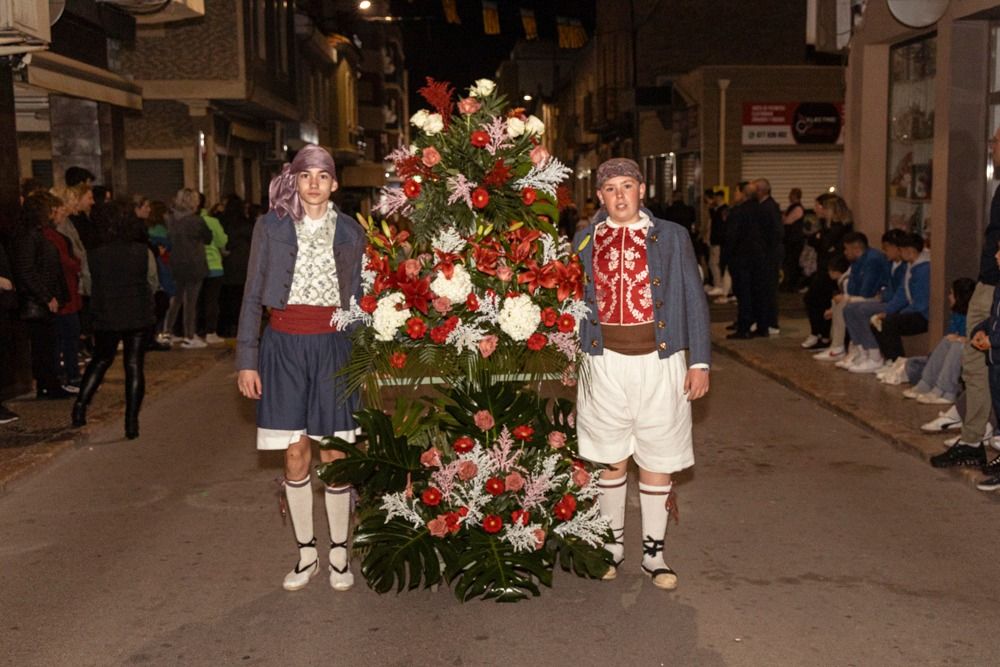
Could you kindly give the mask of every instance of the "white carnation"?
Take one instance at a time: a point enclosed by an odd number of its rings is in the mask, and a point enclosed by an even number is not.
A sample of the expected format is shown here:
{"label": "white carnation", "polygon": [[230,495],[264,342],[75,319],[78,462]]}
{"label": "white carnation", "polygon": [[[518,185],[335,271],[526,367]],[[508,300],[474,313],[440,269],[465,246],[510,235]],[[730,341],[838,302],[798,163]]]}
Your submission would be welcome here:
{"label": "white carnation", "polygon": [[442,131],[444,127],[442,115],[435,113],[428,115],[426,122],[423,124],[422,128],[425,134],[429,136],[436,134]]}
{"label": "white carnation", "polygon": [[495,91],[496,84],[492,81],[488,79],[477,79],[473,87],[470,88],[470,95],[473,97],[483,97],[491,95]]}
{"label": "white carnation", "polygon": [[413,114],[410,120],[411,124],[419,128],[423,128],[427,121],[430,114],[429,110],[422,109],[417,112]]}
{"label": "white carnation", "polygon": [[443,271],[439,271],[437,275],[430,285],[430,289],[438,296],[446,297],[453,303],[462,303],[465,301],[472,289],[472,283],[470,275],[463,266],[456,264],[453,268],[452,276],[450,279],[446,277]]}
{"label": "white carnation", "polygon": [[507,119],[507,133],[512,138],[520,136],[525,133],[525,122],[515,116]]}
{"label": "white carnation", "polygon": [[397,291],[379,299],[376,309],[373,315],[373,327],[376,333],[376,340],[383,341],[391,341],[399,328],[404,325],[411,315],[409,309],[400,307],[405,300],[404,296]]}
{"label": "white carnation", "polygon": [[518,295],[504,300],[498,319],[501,330],[515,341],[526,341],[536,329],[540,321],[541,308],[526,295]]}
{"label": "white carnation", "polygon": [[528,134],[535,134],[540,136],[544,134],[545,128],[544,123],[534,115],[531,115],[525,123],[525,132]]}

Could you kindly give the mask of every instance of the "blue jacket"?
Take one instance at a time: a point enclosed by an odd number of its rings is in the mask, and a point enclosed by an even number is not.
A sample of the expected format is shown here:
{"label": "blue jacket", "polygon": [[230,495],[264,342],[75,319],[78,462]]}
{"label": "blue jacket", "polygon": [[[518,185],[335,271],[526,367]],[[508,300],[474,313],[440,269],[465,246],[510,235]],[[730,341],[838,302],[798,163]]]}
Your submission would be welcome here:
{"label": "blue jacket", "polygon": [[949,320],[949,325],[946,334],[955,334],[961,336],[966,336],[967,320],[967,316],[964,314],[953,312],[952,313]]}
{"label": "blue jacket", "polygon": [[[666,358],[684,349],[688,350],[688,365],[711,363],[711,346],[708,305],[690,237],[685,228],[675,223],[655,218],[648,210],[642,209],[651,219],[651,227],[647,237],[647,257],[656,324],[657,351],[660,358]],[[580,336],[582,349],[590,355],[601,355],[603,351],[603,338],[598,316],[593,271],[593,242],[598,224],[603,223],[608,214],[602,210],[587,227],[576,234],[573,247],[578,249],[585,238],[587,242],[579,254],[586,276],[584,298],[589,310],[588,317],[581,322]]]}
{"label": "blue jacket", "polygon": [[908,266],[903,284],[900,288],[896,290],[886,307],[886,314],[903,313],[917,313],[929,320],[930,274],[929,252],[925,250],[920,255],[913,263]]}
{"label": "blue jacket", "polygon": [[[282,309],[287,305],[297,254],[297,238],[293,221],[289,217],[279,218],[272,210],[255,225],[252,240],[237,336],[236,365],[238,370],[257,370],[261,319],[263,307]],[[366,242],[365,233],[356,221],[338,211],[333,246],[342,308],[349,309],[351,297],[361,299],[361,269]]]}
{"label": "blue jacket", "polygon": [[847,285],[847,293],[852,296],[858,296],[866,298],[872,298],[878,295],[882,289],[889,285],[891,273],[891,267],[884,254],[873,248],[867,248],[863,254],[851,264],[850,275]]}
{"label": "blue jacket", "polygon": [[882,293],[882,301],[886,303],[890,302],[896,293],[903,285],[908,267],[907,263],[900,261],[894,265],[890,263],[890,276],[888,284]]}

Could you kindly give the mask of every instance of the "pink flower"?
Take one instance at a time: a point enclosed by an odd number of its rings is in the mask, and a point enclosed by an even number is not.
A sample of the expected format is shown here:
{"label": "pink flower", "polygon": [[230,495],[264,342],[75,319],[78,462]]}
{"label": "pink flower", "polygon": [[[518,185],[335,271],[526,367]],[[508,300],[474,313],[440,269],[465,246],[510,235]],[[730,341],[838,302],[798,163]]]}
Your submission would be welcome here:
{"label": "pink flower", "polygon": [[434,447],[431,448],[422,453],[420,457],[420,464],[426,467],[440,467],[441,465],[440,452]]}
{"label": "pink flower", "polygon": [[424,165],[430,168],[438,164],[442,159],[440,154],[432,145],[423,149],[421,160]]}
{"label": "pink flower", "polygon": [[450,310],[451,306],[451,301],[447,297],[439,296],[433,300],[432,305],[437,312],[441,314],[446,314]]}
{"label": "pink flower", "polygon": [[480,339],[478,346],[480,352],[483,358],[488,358],[495,350],[497,346],[498,340],[497,336],[490,334],[492,335],[487,335]]}
{"label": "pink flower", "polygon": [[497,266],[496,276],[503,282],[509,282],[513,276],[513,272],[511,268],[505,265]]}
{"label": "pink flower", "polygon": [[573,470],[572,477],[573,483],[580,488],[585,488],[590,481],[590,476],[588,472],[581,468],[576,468]]}
{"label": "pink flower", "polygon": [[530,158],[533,164],[537,166],[545,162],[551,155],[543,145],[538,145],[530,151]]}
{"label": "pink flower", "polygon": [[566,437],[565,433],[558,431],[551,431],[547,437],[547,441],[550,447],[554,449],[558,449],[564,447],[566,442]]}
{"label": "pink flower", "polygon": [[507,475],[504,481],[505,487],[509,490],[515,492],[520,490],[524,487],[525,481],[523,477],[520,473],[513,471]]}
{"label": "pink flower", "polygon": [[415,259],[407,259],[402,264],[407,279],[412,280],[416,279],[419,276],[421,268],[421,263]]}
{"label": "pink flower", "polygon": [[459,464],[457,475],[463,481],[467,481],[474,478],[478,473],[478,466],[472,460],[464,460]]}
{"label": "pink flower", "polygon": [[473,114],[481,108],[481,103],[470,96],[459,101],[457,105],[460,112],[464,114]]}
{"label": "pink flower", "polygon": [[488,431],[494,427],[495,423],[493,416],[488,410],[480,410],[474,414],[474,422],[477,427],[484,431]]}
{"label": "pink flower", "polygon": [[534,535],[536,540],[536,550],[540,550],[544,546],[546,537],[546,533],[544,529],[539,528],[534,531]]}
{"label": "pink flower", "polygon": [[442,516],[438,516],[427,523],[427,527],[431,535],[435,537],[445,537],[449,532],[446,520]]}

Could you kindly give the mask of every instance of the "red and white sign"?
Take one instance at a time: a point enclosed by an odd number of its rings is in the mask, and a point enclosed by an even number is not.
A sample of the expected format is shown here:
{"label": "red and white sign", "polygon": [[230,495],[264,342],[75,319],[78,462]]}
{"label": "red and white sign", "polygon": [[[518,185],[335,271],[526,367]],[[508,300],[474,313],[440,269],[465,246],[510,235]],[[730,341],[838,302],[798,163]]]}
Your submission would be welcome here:
{"label": "red and white sign", "polygon": [[746,146],[765,146],[815,144],[839,144],[843,142],[842,132],[843,126],[843,103],[787,102],[761,103],[755,102],[743,104],[742,133],[742,144]]}

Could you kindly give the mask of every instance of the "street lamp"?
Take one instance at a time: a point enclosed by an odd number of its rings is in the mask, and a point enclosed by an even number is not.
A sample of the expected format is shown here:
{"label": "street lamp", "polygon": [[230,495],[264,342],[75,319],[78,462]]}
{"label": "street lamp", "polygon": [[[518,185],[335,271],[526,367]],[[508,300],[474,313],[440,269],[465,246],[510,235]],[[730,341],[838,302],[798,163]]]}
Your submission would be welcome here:
{"label": "street lamp", "polygon": [[366,11],[370,9],[373,3],[369,0],[361,0],[358,5],[358,8],[363,11]]}
{"label": "street lamp", "polygon": [[523,101],[527,102],[531,102],[533,98],[530,94],[525,94],[523,97]]}

